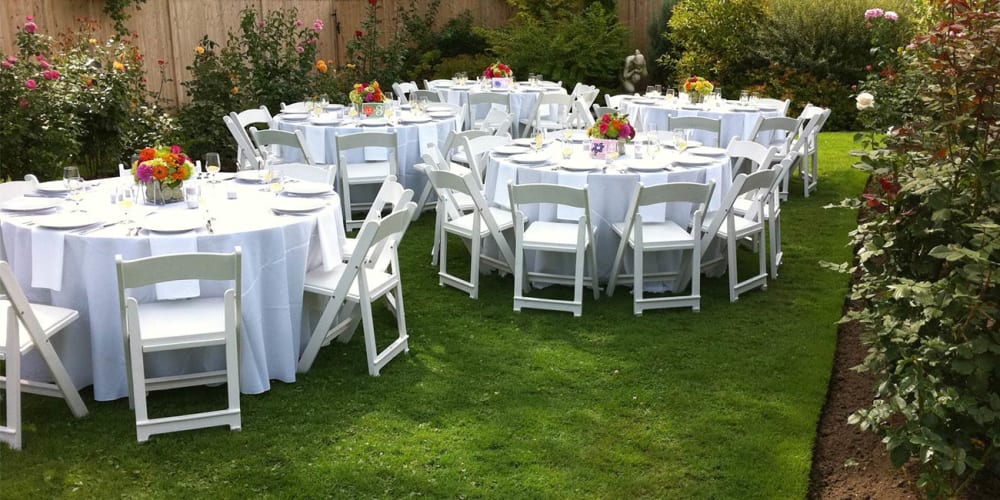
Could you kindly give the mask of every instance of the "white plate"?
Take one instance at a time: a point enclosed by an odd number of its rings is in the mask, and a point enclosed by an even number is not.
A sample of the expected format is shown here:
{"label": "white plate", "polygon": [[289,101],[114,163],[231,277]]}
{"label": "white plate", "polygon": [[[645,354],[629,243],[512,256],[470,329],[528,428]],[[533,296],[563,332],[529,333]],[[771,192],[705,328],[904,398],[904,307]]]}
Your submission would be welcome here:
{"label": "white plate", "polygon": [[36,218],[35,221],[38,226],[47,228],[66,229],[89,226],[100,222],[101,218],[94,214],[86,212],[66,212],[64,213],[58,213]]}
{"label": "white plate", "polygon": [[559,168],[566,170],[573,171],[589,171],[601,169],[603,166],[602,164],[596,163],[589,160],[584,161],[579,163],[570,163],[564,162],[559,164]]}
{"label": "white plate", "polygon": [[[688,140],[688,149],[696,148],[702,146],[702,142],[694,140]],[[662,143],[663,146],[670,148],[674,148],[676,147],[672,139]]]}
{"label": "white plate", "polygon": [[405,123],[424,123],[432,121],[431,117],[423,115],[410,115],[408,116],[403,116],[399,118],[400,122]]}
{"label": "white plate", "polygon": [[626,165],[627,169],[635,171],[662,171],[668,168],[668,165],[662,164],[638,163],[631,163]]}
{"label": "white plate", "polygon": [[309,116],[309,112],[284,112],[279,115],[283,120],[288,121],[299,121],[307,119]]}
{"label": "white plate", "polygon": [[284,184],[284,191],[289,194],[303,196],[327,194],[331,192],[331,188],[330,184],[318,182],[299,181]]}
{"label": "white plate", "polygon": [[44,210],[56,207],[63,202],[60,198],[38,197],[18,197],[10,200],[0,206],[0,209],[18,212],[27,212]]}
{"label": "white plate", "polygon": [[730,110],[736,112],[755,112],[759,110],[759,108],[751,106],[734,106],[730,108]]}
{"label": "white plate", "polygon": [[658,103],[659,102],[655,100],[650,98],[638,98],[640,99],[636,99],[632,100],[632,102],[638,104],[653,105]]}
{"label": "white plate", "polygon": [[264,170],[244,170],[236,172],[235,177],[237,181],[253,183],[259,183],[263,182],[264,176],[267,172]]}
{"label": "white plate", "polygon": [[521,154],[517,154],[510,157],[511,160],[517,163],[530,164],[539,164],[549,162],[551,155],[543,153],[523,153]]}
{"label": "white plate", "polygon": [[[513,144],[521,146],[530,147],[534,145],[534,139],[529,137],[525,138],[519,138],[512,141]],[[547,145],[552,143],[552,139],[546,138],[543,141],[543,146]]]}
{"label": "white plate", "polygon": [[776,106],[765,105],[762,105],[758,106],[758,109],[762,111],[777,111],[779,108]]}
{"label": "white plate", "polygon": [[381,126],[386,126],[388,122],[383,118],[367,118],[359,122],[360,126],[376,127]]}
{"label": "white plate", "polygon": [[699,146],[701,147],[688,148],[687,152],[695,155],[708,156],[725,156],[727,153],[726,149],[715,147],[703,146]]}
{"label": "white plate", "polygon": [[450,107],[437,105],[430,105],[425,109],[429,114],[435,112],[447,112],[451,114],[452,110]]}
{"label": "white plate", "polygon": [[496,154],[503,155],[509,155],[525,153],[526,149],[522,146],[518,145],[510,144],[508,145],[503,145],[493,148],[492,152]]}
{"label": "white plate", "polygon": [[68,191],[66,187],[65,182],[61,180],[55,180],[40,183],[37,187],[37,191],[44,193],[65,193]]}
{"label": "white plate", "polygon": [[146,217],[140,222],[140,226],[144,229],[154,232],[173,233],[190,231],[205,226],[206,222],[203,215],[197,211],[175,210],[157,211]]}
{"label": "white plate", "polygon": [[449,118],[455,115],[450,111],[429,111],[428,114],[430,117],[437,118]]}
{"label": "white plate", "polygon": [[689,105],[685,105],[681,106],[682,109],[689,110],[702,110],[704,106],[698,105],[693,105],[687,104]]}
{"label": "white plate", "polygon": [[685,155],[680,155],[672,159],[673,163],[681,165],[696,166],[700,166],[712,164],[715,160],[706,157],[683,154]]}
{"label": "white plate", "polygon": [[324,106],[324,110],[329,111],[335,111],[339,110],[344,109],[345,106],[341,104],[326,104],[328,105]]}
{"label": "white plate", "polygon": [[322,208],[327,205],[324,199],[310,198],[277,197],[271,207],[275,212],[297,213],[313,211]]}
{"label": "white plate", "polygon": [[333,116],[319,116],[309,119],[310,123],[317,125],[324,125],[328,126],[337,125],[341,123],[343,119]]}

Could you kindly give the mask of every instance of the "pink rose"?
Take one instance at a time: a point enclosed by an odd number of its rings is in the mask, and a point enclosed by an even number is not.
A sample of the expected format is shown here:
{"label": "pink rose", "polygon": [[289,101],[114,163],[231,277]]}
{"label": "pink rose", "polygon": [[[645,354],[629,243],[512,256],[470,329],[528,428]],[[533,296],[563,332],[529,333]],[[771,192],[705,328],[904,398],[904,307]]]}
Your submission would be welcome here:
{"label": "pink rose", "polygon": [[864,15],[866,19],[871,19],[881,17],[884,15],[884,11],[879,8],[875,8],[866,10]]}
{"label": "pink rose", "polygon": [[38,85],[36,81],[33,79],[29,79],[25,81],[25,85],[28,89],[32,90],[37,89]]}
{"label": "pink rose", "polygon": [[26,21],[30,22],[34,21],[34,17],[32,15],[28,15],[27,17],[26,15]]}
{"label": "pink rose", "polygon": [[13,68],[14,64],[12,63],[8,60],[4,60],[0,65],[6,68]]}
{"label": "pink rose", "polygon": [[24,29],[25,32],[33,34],[37,31],[37,25],[33,22],[30,21],[25,24]]}
{"label": "pink rose", "polygon": [[18,60],[17,56],[11,55],[6,59],[12,64],[17,62]]}
{"label": "pink rose", "polygon": [[23,98],[19,100],[19,106],[23,108],[28,107],[30,104],[28,100]]}
{"label": "pink rose", "polygon": [[324,23],[319,19],[314,20],[314,21],[312,26],[315,31],[320,31],[324,29]]}
{"label": "pink rose", "polygon": [[171,153],[176,154],[182,153],[181,152],[182,150],[180,146],[175,144],[170,147]]}
{"label": "pink rose", "polygon": [[304,52],[304,48],[300,45],[298,45],[297,47],[296,45],[295,51],[298,53],[302,53]]}
{"label": "pink rose", "polygon": [[258,22],[258,27],[264,28],[262,27],[266,26],[266,22],[265,20],[261,20],[259,21]]}
{"label": "pink rose", "polygon": [[47,70],[42,73],[43,77],[47,80],[55,80],[59,79],[61,75],[59,71],[55,70]]}
{"label": "pink rose", "polygon": [[301,27],[305,24],[304,23],[303,21],[299,19],[300,20],[296,20],[295,25],[297,27]]}
{"label": "pink rose", "polygon": [[899,16],[896,12],[892,11],[887,11],[883,14],[885,18],[890,21],[894,21],[898,20]]}

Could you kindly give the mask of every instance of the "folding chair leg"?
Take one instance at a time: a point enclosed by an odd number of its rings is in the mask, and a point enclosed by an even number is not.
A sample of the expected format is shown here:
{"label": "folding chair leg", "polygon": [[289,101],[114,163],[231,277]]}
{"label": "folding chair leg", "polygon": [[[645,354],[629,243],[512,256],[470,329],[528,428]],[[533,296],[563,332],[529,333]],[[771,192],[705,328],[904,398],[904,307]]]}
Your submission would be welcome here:
{"label": "folding chair leg", "polygon": [[637,246],[634,250],[633,293],[633,311],[636,316],[642,316],[642,309],[640,305],[643,300],[644,268],[644,255],[641,249]]}
{"label": "folding chair leg", "polygon": [[10,306],[8,313],[8,321],[6,327],[6,343],[8,355],[5,359],[6,365],[5,381],[6,395],[6,426],[0,426],[0,441],[8,442],[12,449],[19,450],[22,446],[21,393],[21,372],[20,368],[21,356],[18,348],[19,342],[18,317]]}
{"label": "folding chair leg", "polygon": [[583,285],[584,277],[583,273],[585,268],[587,255],[586,247],[577,248],[576,255],[575,269],[574,286],[574,300],[573,314],[576,318],[582,315],[582,307]]}
{"label": "folding chair leg", "polygon": [[729,236],[726,239],[727,248],[728,268],[727,272],[728,276],[730,297],[731,302],[734,302],[738,300],[738,295],[736,290],[738,278],[736,252],[737,243],[733,237]]}

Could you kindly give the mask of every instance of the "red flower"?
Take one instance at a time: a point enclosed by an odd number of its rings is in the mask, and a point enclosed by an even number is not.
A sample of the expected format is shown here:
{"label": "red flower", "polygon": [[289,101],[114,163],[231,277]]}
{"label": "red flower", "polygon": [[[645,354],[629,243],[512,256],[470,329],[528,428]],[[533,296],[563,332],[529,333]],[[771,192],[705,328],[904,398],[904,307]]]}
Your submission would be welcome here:
{"label": "red flower", "polygon": [[355,37],[358,39],[362,38],[363,34],[363,32],[359,30],[356,30],[355,33]]}
{"label": "red flower", "polygon": [[157,64],[162,66],[163,65],[165,64],[165,61],[163,60],[157,60]]}
{"label": "red flower", "polygon": [[377,4],[377,0],[368,0],[369,4],[374,6],[375,5]]}

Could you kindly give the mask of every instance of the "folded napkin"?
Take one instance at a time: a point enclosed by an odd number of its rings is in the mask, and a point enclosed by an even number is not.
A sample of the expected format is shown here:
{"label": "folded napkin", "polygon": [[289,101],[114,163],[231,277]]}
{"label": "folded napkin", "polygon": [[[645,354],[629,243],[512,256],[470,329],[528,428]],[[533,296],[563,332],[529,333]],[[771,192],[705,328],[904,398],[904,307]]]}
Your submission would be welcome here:
{"label": "folded napkin", "polygon": [[417,128],[419,143],[419,148],[421,155],[425,154],[430,149],[437,147],[439,140],[438,132],[436,123],[432,122],[424,125],[418,125]]}
{"label": "folded napkin", "polygon": [[341,263],[343,257],[341,251],[342,246],[344,242],[344,232],[338,229],[342,224],[342,217],[338,215],[340,210],[339,201],[322,210],[317,217],[317,231],[319,238],[322,261],[324,271],[330,271],[337,265]]}
{"label": "folded napkin", "polygon": [[[193,253],[198,251],[197,236],[194,232],[189,232],[180,234],[166,235],[151,232],[149,237],[150,251],[152,256],[176,253]],[[200,295],[200,286],[198,280],[179,280],[155,284],[158,300],[169,300],[196,297]]]}
{"label": "folded napkin", "polygon": [[[308,150],[313,160],[319,163],[330,163],[331,161],[326,158],[326,153],[325,149],[326,143],[326,128],[322,126],[317,126],[311,125],[303,127],[304,131],[305,146]],[[299,155],[297,151],[293,153],[296,158],[287,158],[291,161],[304,162],[304,158],[297,158]]]}
{"label": "folded napkin", "polygon": [[515,166],[505,162],[499,162],[497,170],[497,176],[495,192],[493,198],[493,202],[497,205],[504,208],[510,209],[510,204],[508,187],[508,183],[516,183],[517,179],[517,170]]}
{"label": "folded napkin", "polygon": [[[558,174],[558,185],[567,186],[577,188],[581,188],[588,184],[588,173],[580,173],[564,172],[560,171]],[[577,221],[584,213],[583,208],[574,207],[563,205],[559,205],[557,209],[557,218],[561,220],[568,220]]]}
{"label": "folded napkin", "polygon": [[31,233],[32,257],[31,261],[32,271],[32,287],[39,288],[45,288],[55,291],[61,291],[64,262],[64,231],[41,228],[35,228]]}

